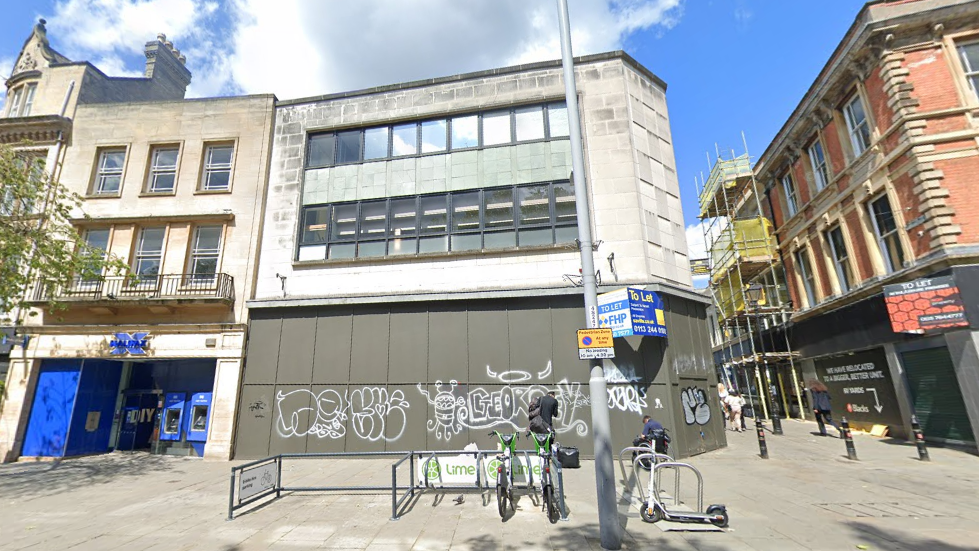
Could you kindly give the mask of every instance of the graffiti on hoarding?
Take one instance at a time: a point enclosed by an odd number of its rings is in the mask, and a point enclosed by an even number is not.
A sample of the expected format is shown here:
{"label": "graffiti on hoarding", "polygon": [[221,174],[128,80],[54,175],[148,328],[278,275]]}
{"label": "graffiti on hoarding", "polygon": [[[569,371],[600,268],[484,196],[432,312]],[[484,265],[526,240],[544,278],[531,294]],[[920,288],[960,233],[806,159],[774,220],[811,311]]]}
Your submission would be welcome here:
{"label": "graffiti on hoarding", "polygon": [[681,391],[681,401],[684,413],[684,420],[687,425],[692,425],[695,423],[699,425],[706,425],[710,420],[711,414],[709,406],[707,402],[707,396],[705,390],[695,387],[689,387]]}
{"label": "graffiti on hoarding", "polygon": [[276,428],[280,437],[303,437],[311,435],[321,438],[339,439],[345,437],[349,418],[351,429],[356,436],[371,441],[397,441],[403,433],[407,419],[405,411],[409,406],[401,390],[390,391],[382,387],[365,387],[344,391],[343,395],[332,389],[327,389],[315,394],[306,388],[286,392],[278,391],[276,398],[278,413]]}

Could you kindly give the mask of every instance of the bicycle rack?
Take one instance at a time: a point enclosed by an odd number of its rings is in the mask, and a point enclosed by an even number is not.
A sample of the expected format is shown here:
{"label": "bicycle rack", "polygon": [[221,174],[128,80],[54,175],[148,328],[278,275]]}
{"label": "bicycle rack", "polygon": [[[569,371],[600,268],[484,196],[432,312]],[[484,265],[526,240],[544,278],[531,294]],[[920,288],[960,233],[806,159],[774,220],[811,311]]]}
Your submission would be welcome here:
{"label": "bicycle rack", "polygon": [[[696,475],[698,480],[697,503],[696,512],[703,512],[703,477],[699,470],[690,464],[680,462],[672,461],[668,462],[657,463],[653,466],[654,472],[663,468],[670,468],[675,469],[676,475],[676,493],[673,498],[673,506],[679,504],[679,473],[681,469],[686,468],[692,470]],[[652,489],[656,491],[655,495],[658,502],[659,500],[659,488],[657,483],[657,487]]]}
{"label": "bicycle rack", "polygon": [[[618,455],[618,459],[622,475],[623,483],[628,485],[628,479],[625,468],[624,455],[628,452],[639,452],[633,461],[633,475],[635,479],[638,492],[642,501],[646,501],[645,493],[642,484],[642,478],[638,464],[642,459],[649,458],[656,464],[667,462],[675,462],[674,458],[668,455],[654,452],[649,447],[631,446],[622,449]],[[675,483],[677,490],[679,486],[679,475],[677,475],[677,479]],[[659,477],[655,480],[657,488],[659,487]]]}

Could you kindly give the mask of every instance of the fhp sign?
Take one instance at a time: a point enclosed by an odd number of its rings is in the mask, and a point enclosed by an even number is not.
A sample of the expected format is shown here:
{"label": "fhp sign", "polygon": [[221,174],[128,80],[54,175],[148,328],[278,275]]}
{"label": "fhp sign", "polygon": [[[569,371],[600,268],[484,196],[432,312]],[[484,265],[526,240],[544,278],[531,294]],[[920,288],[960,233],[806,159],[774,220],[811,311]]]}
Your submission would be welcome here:
{"label": "fhp sign", "polygon": [[579,359],[606,359],[615,357],[614,353],[613,332],[609,327],[602,329],[582,329],[577,331]]}
{"label": "fhp sign", "polygon": [[664,307],[662,300],[655,292],[637,288],[626,288],[598,295],[597,299],[599,312],[599,327],[612,329],[613,337],[638,335],[643,336],[667,336]]}

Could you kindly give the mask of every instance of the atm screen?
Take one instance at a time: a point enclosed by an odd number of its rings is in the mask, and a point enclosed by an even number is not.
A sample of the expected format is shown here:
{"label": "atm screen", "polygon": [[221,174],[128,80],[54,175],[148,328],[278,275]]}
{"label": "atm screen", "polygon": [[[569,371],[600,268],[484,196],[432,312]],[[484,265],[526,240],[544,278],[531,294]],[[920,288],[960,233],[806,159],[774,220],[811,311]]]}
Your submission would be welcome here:
{"label": "atm screen", "polygon": [[202,431],[206,429],[208,411],[209,407],[205,405],[195,405],[193,408],[191,430],[198,431]]}
{"label": "atm screen", "polygon": [[164,432],[170,434],[175,434],[179,432],[181,409],[172,408],[166,410],[164,425]]}

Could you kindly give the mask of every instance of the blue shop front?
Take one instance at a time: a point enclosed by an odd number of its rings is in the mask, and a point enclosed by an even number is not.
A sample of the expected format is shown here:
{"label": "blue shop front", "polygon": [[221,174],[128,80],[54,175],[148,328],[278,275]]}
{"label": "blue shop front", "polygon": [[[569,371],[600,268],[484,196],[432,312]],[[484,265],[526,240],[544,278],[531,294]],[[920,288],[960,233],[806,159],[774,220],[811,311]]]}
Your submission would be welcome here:
{"label": "blue shop front", "polygon": [[110,358],[41,359],[20,457],[65,457],[104,453],[116,450],[203,457],[207,440],[217,360],[209,358],[164,359],[146,356],[147,334],[123,334],[110,340]]}

